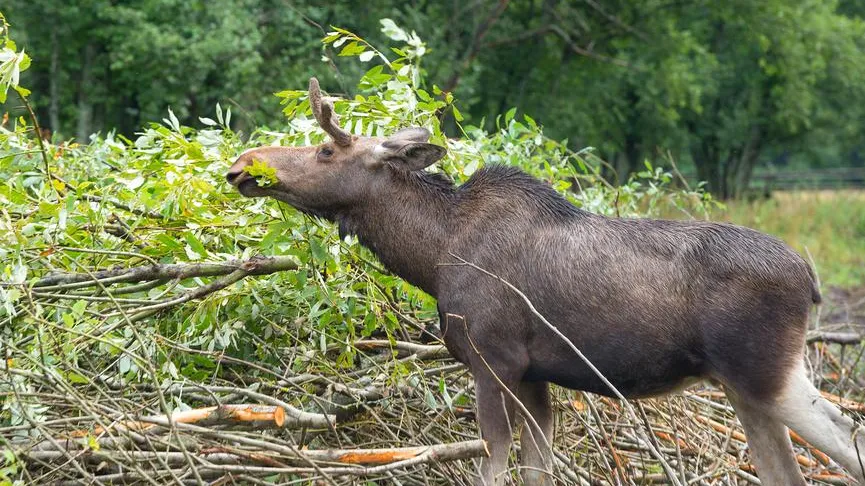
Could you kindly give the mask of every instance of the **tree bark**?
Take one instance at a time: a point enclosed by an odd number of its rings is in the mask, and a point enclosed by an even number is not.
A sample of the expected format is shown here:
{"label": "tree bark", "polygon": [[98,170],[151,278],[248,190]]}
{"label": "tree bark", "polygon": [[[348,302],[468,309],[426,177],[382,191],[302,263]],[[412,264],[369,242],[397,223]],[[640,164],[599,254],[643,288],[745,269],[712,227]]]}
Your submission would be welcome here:
{"label": "tree bark", "polygon": [[93,106],[88,94],[91,88],[92,82],[92,72],[93,58],[95,54],[95,46],[91,43],[87,43],[83,51],[82,72],[79,86],[78,101],[78,111],[77,138],[80,143],[87,143],[92,132],[92,128]]}
{"label": "tree bark", "polygon": [[742,156],[742,163],[740,164],[738,174],[736,174],[736,183],[737,193],[734,197],[739,197],[748,189],[752,174],[764,145],[766,133],[765,127],[759,124],[752,127],[750,138],[744,149]]}
{"label": "tree bark", "polygon": [[[704,138],[692,147],[692,154],[697,170],[698,178],[702,181],[706,181],[708,190],[714,195],[723,198],[724,188],[723,179],[720,175],[718,155],[718,151],[716,147],[716,141]],[[698,133],[695,129],[692,133]]]}
{"label": "tree bark", "polygon": [[55,24],[51,31],[51,56],[50,61],[49,94],[50,98],[49,105],[49,122],[50,128],[53,133],[58,133],[60,129],[59,104],[59,75],[60,71],[59,58],[59,54],[60,48],[58,38],[57,27]]}

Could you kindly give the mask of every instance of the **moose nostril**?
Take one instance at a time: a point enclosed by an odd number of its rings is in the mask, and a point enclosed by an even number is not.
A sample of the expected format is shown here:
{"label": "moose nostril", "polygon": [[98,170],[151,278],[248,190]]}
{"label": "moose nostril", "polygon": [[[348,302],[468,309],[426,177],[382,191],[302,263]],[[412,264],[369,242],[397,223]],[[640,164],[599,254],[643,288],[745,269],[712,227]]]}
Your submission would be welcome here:
{"label": "moose nostril", "polygon": [[237,171],[235,172],[229,172],[226,174],[226,178],[227,182],[232,183],[238,178],[242,172],[243,171]]}

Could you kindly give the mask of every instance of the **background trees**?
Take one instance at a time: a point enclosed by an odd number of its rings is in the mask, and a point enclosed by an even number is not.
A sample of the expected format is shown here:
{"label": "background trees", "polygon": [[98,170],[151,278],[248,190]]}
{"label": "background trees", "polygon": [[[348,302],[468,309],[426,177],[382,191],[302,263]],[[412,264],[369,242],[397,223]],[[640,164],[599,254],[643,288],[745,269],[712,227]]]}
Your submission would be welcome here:
{"label": "background trees", "polygon": [[150,0],[139,2],[96,0],[69,3],[52,0],[9,0],[4,8],[18,32],[19,42],[37,61],[25,83],[36,90],[34,100],[43,122],[60,136],[86,140],[91,132],[115,130],[129,136],[145,121],[160,119],[169,106],[185,123],[210,112],[217,101],[235,106],[237,128],[284,124],[271,93],[301,86],[312,73],[321,76],[332,91],[355,94],[353,82],[361,70],[318,41],[331,24],[343,26],[376,42],[382,40],[377,21],[388,16],[426,39],[430,51],[423,61],[427,83],[455,93],[462,102],[462,112],[472,123],[492,126],[494,116],[516,105],[548,127],[548,133],[578,148],[592,146],[611,164],[610,177],[623,181],[647,159],[676,158],[686,172],[708,182],[709,189],[723,197],[739,195],[756,167],[771,165],[817,166],[862,164],[862,133],[865,66],[863,8],[855,1],[788,0],[711,2],[645,1],[482,0],[470,3],[378,1],[360,8],[346,0],[336,2],[225,0],[204,1]]}
{"label": "background trees", "polygon": [[[668,216],[725,218],[779,236],[813,260],[827,298],[808,349],[817,382],[848,410],[862,411],[862,326],[865,322],[865,193],[784,193],[764,201],[731,201],[722,212],[702,189],[682,190],[671,171],[639,163],[667,149],[692,169],[703,140],[725,164],[739,142],[757,154],[755,165],[786,152],[791,164],[812,161],[835,163],[859,141],[856,95],[858,6],[810,7],[838,30],[818,29],[823,37],[795,36],[789,51],[776,49],[773,38],[803,30],[783,12],[790,4],[687,11],[675,4],[633,6],[593,3],[476,1],[470,9],[417,2],[399,10],[385,3],[357,11],[340,2],[326,8],[279,2],[76,2],[75,6],[14,1],[12,43],[0,17],[0,97],[8,92],[13,118],[0,120],[0,486],[73,482],[278,482],[338,478],[332,484],[356,483],[332,462],[337,447],[460,445],[477,434],[471,412],[473,382],[441,345],[417,346],[436,322],[435,301],[382,269],[356,240],[274,201],[242,198],[224,182],[224,171],[240,151],[265,144],[306,145],[324,138],[309,116],[306,92],[284,88],[303,87],[309,74],[321,76],[331,92],[345,95],[335,105],[343,123],[359,133],[388,133],[409,125],[427,126],[450,151],[442,170],[461,181],[486,162],[513,164],[548,182],[581,208],[613,216]],[[750,467],[743,445],[731,446],[736,421],[712,388],[669,399],[642,401],[648,421],[624,422],[617,403],[562,391],[556,402],[562,421],[555,438],[559,473],[571,482],[639,484],[669,480],[632,436],[636,427],[652,427],[666,457],[692,478],[735,484]],[[383,483],[404,480],[435,484],[469,484],[473,467],[467,462],[443,462],[437,452],[431,465],[405,462],[347,471]],[[817,453],[797,444],[803,471],[816,481],[844,481]],[[55,129],[54,143],[43,143],[31,117],[17,106],[30,87],[40,120]],[[614,187],[598,175],[596,159],[558,142],[565,137],[574,149],[594,144],[623,184]],[[245,423],[230,412],[263,404],[273,419]],[[199,424],[156,428],[177,411],[189,420],[192,407]],[[383,17],[394,16],[427,37],[427,43]],[[82,145],[65,140],[95,130],[103,132]],[[364,39],[342,29],[330,35],[330,23],[354,28]],[[298,408],[313,414],[314,421],[296,421]],[[322,427],[323,414],[336,416],[336,427]],[[820,64],[799,50],[820,51]],[[844,342],[839,353],[821,340]],[[391,447],[392,459],[407,457]],[[285,411],[283,428],[275,410]]]}

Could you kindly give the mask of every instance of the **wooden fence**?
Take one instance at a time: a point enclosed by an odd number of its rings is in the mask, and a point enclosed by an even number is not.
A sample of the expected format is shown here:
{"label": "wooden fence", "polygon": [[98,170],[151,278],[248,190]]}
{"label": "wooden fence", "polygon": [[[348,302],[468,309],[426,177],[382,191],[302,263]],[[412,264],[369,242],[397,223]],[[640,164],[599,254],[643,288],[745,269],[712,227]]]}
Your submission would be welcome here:
{"label": "wooden fence", "polygon": [[798,170],[790,170],[760,173],[754,175],[751,180],[750,185],[751,190],[762,191],[808,189],[849,189],[854,188],[865,189],[865,167],[855,167],[853,168],[829,168]]}

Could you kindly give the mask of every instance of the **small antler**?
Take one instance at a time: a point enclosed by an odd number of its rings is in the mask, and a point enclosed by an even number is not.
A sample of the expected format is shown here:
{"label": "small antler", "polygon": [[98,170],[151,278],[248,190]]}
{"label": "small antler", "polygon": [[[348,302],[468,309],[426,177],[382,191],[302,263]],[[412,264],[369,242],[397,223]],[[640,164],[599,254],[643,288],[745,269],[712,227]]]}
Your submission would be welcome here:
{"label": "small antler", "polygon": [[322,98],[319,84],[316,78],[312,77],[309,82],[309,98],[311,107],[314,115],[317,121],[323,130],[330,135],[337,144],[341,146],[349,146],[352,142],[352,135],[348,132],[339,127],[339,122],[332,105],[329,101]]}

